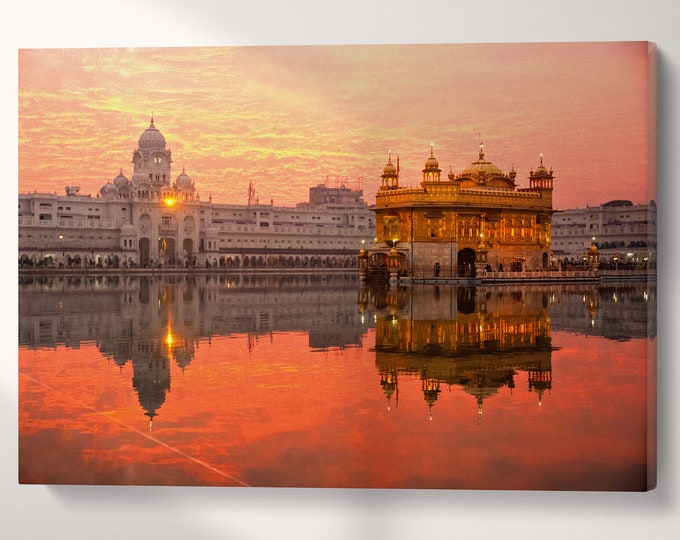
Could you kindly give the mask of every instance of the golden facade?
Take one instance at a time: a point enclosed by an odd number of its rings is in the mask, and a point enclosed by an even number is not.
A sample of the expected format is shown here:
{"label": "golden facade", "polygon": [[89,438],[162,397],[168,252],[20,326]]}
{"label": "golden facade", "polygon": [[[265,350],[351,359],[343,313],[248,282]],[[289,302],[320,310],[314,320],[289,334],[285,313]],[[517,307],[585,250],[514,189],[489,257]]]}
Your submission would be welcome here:
{"label": "golden facade", "polygon": [[365,253],[370,268],[398,266],[400,275],[410,276],[473,277],[485,271],[504,271],[539,270],[549,268],[553,180],[553,172],[545,167],[541,155],[539,167],[529,172],[529,188],[517,188],[515,167],[507,174],[485,158],[484,145],[480,143],[479,158],[458,173],[450,171],[447,179],[442,180],[438,161],[432,148],[423,170],[423,178],[420,187],[400,187],[398,161],[395,167],[391,154],[381,176],[381,185],[376,195],[376,245]]}

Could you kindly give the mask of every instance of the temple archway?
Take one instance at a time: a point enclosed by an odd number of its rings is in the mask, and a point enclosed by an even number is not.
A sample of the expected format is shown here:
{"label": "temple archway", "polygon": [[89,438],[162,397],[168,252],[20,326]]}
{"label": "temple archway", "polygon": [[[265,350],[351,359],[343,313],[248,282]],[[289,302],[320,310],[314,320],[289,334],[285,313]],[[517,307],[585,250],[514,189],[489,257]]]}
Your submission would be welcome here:
{"label": "temple archway", "polygon": [[147,267],[150,261],[150,241],[148,237],[144,237],[139,239],[140,263],[140,267]]}
{"label": "temple archway", "polygon": [[184,238],[182,248],[184,253],[187,260],[190,260],[193,254],[193,240],[189,238]]}
{"label": "temple archway", "polygon": [[457,275],[460,277],[470,277],[475,275],[475,251],[470,248],[465,248],[457,252]]}
{"label": "temple archway", "polygon": [[158,250],[160,258],[166,263],[167,263],[174,259],[175,255],[175,238],[161,237],[163,238],[159,238],[158,245]]}

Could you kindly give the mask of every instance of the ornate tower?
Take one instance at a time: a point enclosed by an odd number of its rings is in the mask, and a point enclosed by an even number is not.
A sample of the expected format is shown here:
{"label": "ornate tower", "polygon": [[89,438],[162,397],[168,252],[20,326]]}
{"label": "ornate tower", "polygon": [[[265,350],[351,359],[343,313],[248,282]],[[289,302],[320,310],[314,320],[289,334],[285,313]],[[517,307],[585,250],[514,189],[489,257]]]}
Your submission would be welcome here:
{"label": "ornate tower", "polygon": [[133,180],[135,195],[141,198],[155,198],[162,193],[163,188],[171,185],[171,150],[166,149],[166,141],[161,132],[156,128],[152,116],[150,125],[139,138],[138,147],[133,154],[132,161],[134,168]]}
{"label": "ornate tower", "polygon": [[398,176],[399,172],[397,167],[392,163],[391,156],[391,151],[389,154],[388,162],[384,168],[383,175],[381,175],[381,190],[392,189],[398,188]]}
{"label": "ornate tower", "polygon": [[426,160],[425,167],[422,172],[423,172],[423,182],[440,182],[441,172],[438,161],[435,157],[433,151],[433,145],[431,145],[431,152],[429,158]]}
{"label": "ornate tower", "polygon": [[[530,171],[530,190],[540,192],[543,200],[552,208],[553,181],[554,177],[552,167],[549,171],[543,164],[543,156],[541,153],[540,158],[540,163],[535,171]],[[551,219],[552,212],[537,212],[536,223],[539,228],[538,235],[538,243],[540,248],[545,250],[546,255],[549,252],[551,240]],[[541,267],[546,268],[549,262],[544,254]]]}
{"label": "ornate tower", "polygon": [[530,172],[530,188],[536,190],[544,191],[548,190],[552,193],[553,185],[553,173],[552,168],[549,172],[543,164],[543,156],[541,153],[540,159],[540,163],[536,170]]}

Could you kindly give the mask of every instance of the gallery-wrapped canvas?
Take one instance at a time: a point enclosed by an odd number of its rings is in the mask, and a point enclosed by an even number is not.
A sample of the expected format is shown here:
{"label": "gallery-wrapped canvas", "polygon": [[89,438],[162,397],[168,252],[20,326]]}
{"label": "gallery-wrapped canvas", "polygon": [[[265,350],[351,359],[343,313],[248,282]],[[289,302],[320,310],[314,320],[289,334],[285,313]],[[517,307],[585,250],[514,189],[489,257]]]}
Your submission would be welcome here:
{"label": "gallery-wrapped canvas", "polygon": [[19,51],[18,341],[19,357],[19,483],[29,484],[521,490],[644,491],[656,487],[657,202],[656,197],[656,46],[647,42],[440,44],[95,49],[23,49]]}

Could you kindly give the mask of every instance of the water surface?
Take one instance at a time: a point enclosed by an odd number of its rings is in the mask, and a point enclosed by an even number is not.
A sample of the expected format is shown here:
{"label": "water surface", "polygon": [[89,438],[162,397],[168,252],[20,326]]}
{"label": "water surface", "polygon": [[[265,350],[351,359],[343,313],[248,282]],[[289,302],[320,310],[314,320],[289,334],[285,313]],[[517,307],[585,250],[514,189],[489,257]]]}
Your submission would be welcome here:
{"label": "water surface", "polygon": [[493,286],[418,285],[399,289],[361,286],[354,275],[233,275],[225,276],[100,276],[19,278],[19,479],[21,483],[315,487],[583,490],[643,490],[654,483],[655,460],[653,391],[656,338],[656,284]]}

